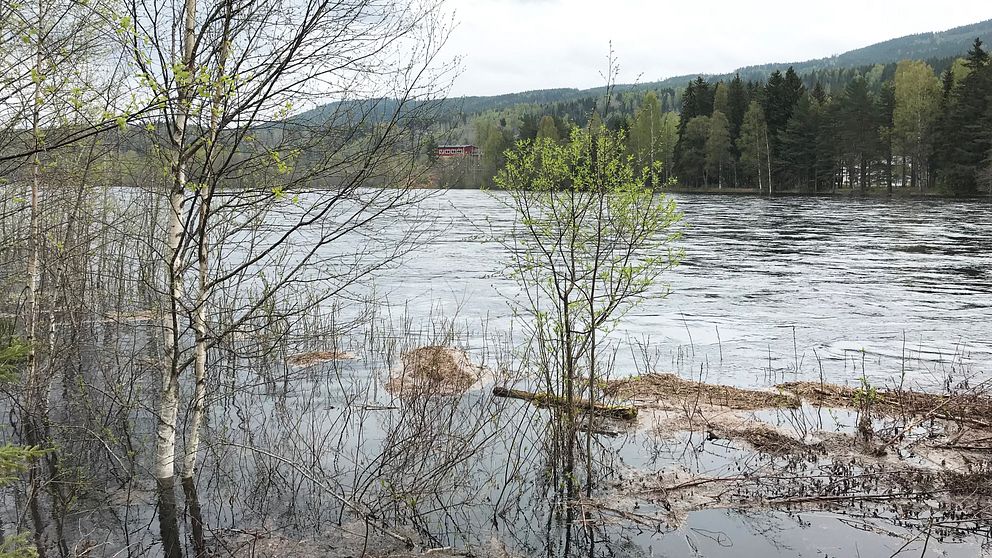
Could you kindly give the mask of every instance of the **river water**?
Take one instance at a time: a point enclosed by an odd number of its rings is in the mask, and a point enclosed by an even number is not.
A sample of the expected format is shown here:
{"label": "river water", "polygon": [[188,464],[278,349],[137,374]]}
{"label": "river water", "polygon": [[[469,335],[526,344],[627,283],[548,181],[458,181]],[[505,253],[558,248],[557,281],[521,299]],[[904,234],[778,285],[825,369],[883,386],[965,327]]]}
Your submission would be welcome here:
{"label": "river water", "polygon": [[[320,547],[333,534],[364,531],[351,506],[369,511],[376,520],[439,550],[437,555],[514,556],[564,556],[563,541],[578,540],[570,556],[855,556],[936,555],[969,557],[992,551],[986,518],[961,518],[933,500],[902,508],[882,499],[821,506],[736,506],[751,496],[698,493],[718,501],[681,514],[643,486],[676,485],[684,479],[761,477],[760,496],[767,500],[831,493],[830,484],[885,476],[847,456],[761,454],[739,439],[715,439],[706,431],[657,432],[618,425],[594,436],[597,509],[592,522],[570,521],[549,503],[553,474],[548,464],[549,412],[525,402],[495,398],[484,388],[450,396],[400,397],[385,387],[399,353],[421,345],[451,342],[496,370],[500,351],[524,343],[512,307],[519,292],[502,265],[507,256],[494,238],[509,234],[514,218],[487,192],[454,191],[431,195],[380,235],[402,237],[412,228],[427,227],[435,233],[394,266],[376,272],[373,290],[389,302],[377,314],[396,327],[344,340],[359,358],[302,369],[287,368],[285,380],[259,382],[242,366],[246,384],[216,406],[209,437],[214,441],[200,478],[209,525],[277,530],[319,546],[314,555],[357,555],[369,542],[361,538]],[[663,277],[664,283],[611,334],[618,375],[654,370],[725,384],[764,387],[797,378],[853,385],[865,373],[873,384],[940,390],[990,378],[992,351],[988,337],[992,302],[992,216],[989,203],[677,195],[684,216],[683,263]],[[849,410],[805,408],[765,412],[764,421],[784,430],[853,432],[859,418]],[[455,322],[456,340],[437,332]],[[623,513],[668,519],[632,520]],[[513,383],[513,372],[496,381]]]}
{"label": "river water", "polygon": [[[661,368],[728,384],[759,387],[781,379],[823,379],[840,384],[856,382],[863,372],[878,386],[905,380],[905,385],[932,388],[992,374],[992,204],[982,202],[695,195],[679,194],[674,197],[684,215],[683,263],[661,278],[671,294],[646,299],[611,336],[617,349],[617,373],[630,374],[644,368],[640,346],[650,344]],[[478,191],[448,191],[422,202],[440,234],[395,268],[378,276],[377,287],[393,305],[404,305],[412,315],[444,314],[461,318],[469,329],[508,330],[516,286],[504,273],[505,252],[486,237],[507,235],[514,217],[491,194]]]}

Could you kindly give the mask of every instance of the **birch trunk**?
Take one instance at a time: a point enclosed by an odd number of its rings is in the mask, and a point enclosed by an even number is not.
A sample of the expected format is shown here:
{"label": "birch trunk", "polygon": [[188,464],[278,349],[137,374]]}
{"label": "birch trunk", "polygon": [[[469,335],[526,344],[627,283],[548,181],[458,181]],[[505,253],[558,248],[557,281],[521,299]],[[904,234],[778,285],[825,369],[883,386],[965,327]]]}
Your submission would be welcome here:
{"label": "birch trunk", "polygon": [[[34,153],[31,159],[31,179],[27,274],[26,281],[26,304],[27,308],[25,337],[28,349],[27,375],[25,384],[26,390],[26,400],[23,413],[25,440],[29,446],[41,445],[40,419],[39,414],[42,389],[36,348],[37,340],[37,325],[39,318],[38,289],[40,284],[40,205],[41,171],[40,150],[42,146],[40,120],[40,112],[43,101],[42,96],[43,57],[41,42],[44,34],[41,29],[43,7],[39,1],[37,37],[34,66],[32,70],[33,87],[31,116]],[[34,529],[34,542],[39,558],[45,558],[47,546],[45,539],[45,523],[41,506],[40,463],[31,462],[29,472],[29,507]]]}
{"label": "birch trunk", "polygon": [[[179,375],[180,345],[179,320],[182,306],[183,274],[182,242],[185,232],[182,218],[184,196],[187,184],[185,138],[189,109],[190,85],[180,83],[175,106],[175,123],[172,136],[174,182],[169,198],[168,253],[167,269],[170,295],[169,314],[166,318],[165,331],[166,362],[162,372],[154,470],[159,492],[159,517],[164,555],[168,558],[181,558],[183,553],[180,541],[175,493],[176,436],[179,401]],[[191,77],[194,70],[193,58],[196,4],[194,0],[185,0],[183,13],[184,17],[182,40],[182,65]]]}
{"label": "birch trunk", "polygon": [[[183,466],[183,479],[191,479],[195,473],[202,426],[205,414],[206,371],[208,332],[207,304],[209,297],[209,224],[210,210],[215,177],[211,176],[206,185],[201,186],[198,197],[200,202],[197,237],[198,243],[198,285],[196,307],[193,326],[196,334],[196,345],[194,359],[195,383],[190,428],[190,436],[187,442]],[[219,139],[220,114],[226,93],[224,86],[229,43],[230,23],[233,14],[230,2],[226,2],[221,39],[217,57],[217,79],[211,104],[210,132],[208,148],[208,155],[212,160],[216,159]],[[214,173],[212,161],[208,166],[208,172]]]}
{"label": "birch trunk", "polygon": [[208,280],[209,276],[209,223],[211,203],[216,178],[213,174],[213,161],[217,155],[221,111],[226,92],[224,88],[232,10],[230,2],[226,2],[221,40],[217,56],[217,81],[212,99],[208,151],[209,162],[207,168],[211,175],[206,184],[201,185],[198,194],[200,204],[197,237],[198,286],[193,325],[196,337],[194,360],[195,382],[190,423],[188,429],[190,434],[185,447],[182,477],[182,484],[190,514],[191,533],[195,555],[199,558],[208,555],[203,532],[202,515],[195,480],[201,434],[206,413],[206,402],[208,323],[207,306],[210,296]]}

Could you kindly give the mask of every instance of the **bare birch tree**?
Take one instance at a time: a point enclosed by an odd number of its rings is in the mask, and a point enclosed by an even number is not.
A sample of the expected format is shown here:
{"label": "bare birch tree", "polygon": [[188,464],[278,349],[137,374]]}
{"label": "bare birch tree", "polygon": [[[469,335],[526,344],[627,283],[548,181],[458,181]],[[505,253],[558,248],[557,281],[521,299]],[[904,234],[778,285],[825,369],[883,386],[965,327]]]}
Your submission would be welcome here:
{"label": "bare birch tree", "polygon": [[[162,270],[164,338],[153,471],[159,487],[160,525],[167,556],[182,555],[174,493],[183,373],[192,368],[194,382],[180,472],[188,499],[195,502],[194,479],[203,423],[209,413],[205,406],[210,348],[262,316],[297,285],[322,282],[321,294],[307,304],[318,304],[393,257],[396,252],[370,253],[360,246],[343,250],[352,257],[344,268],[328,258],[327,250],[411,202],[407,189],[416,180],[417,122],[436,107],[438,86],[448,68],[436,58],[447,32],[443,13],[436,2],[353,1],[249,2],[224,1],[132,2],[128,6],[127,36],[129,52],[147,98],[161,110],[144,124],[169,176]],[[217,309],[226,319],[211,314],[213,292],[238,284],[246,296],[236,308]],[[335,99],[332,107],[300,115],[302,108]],[[195,518],[192,533],[197,554],[204,553]]]}

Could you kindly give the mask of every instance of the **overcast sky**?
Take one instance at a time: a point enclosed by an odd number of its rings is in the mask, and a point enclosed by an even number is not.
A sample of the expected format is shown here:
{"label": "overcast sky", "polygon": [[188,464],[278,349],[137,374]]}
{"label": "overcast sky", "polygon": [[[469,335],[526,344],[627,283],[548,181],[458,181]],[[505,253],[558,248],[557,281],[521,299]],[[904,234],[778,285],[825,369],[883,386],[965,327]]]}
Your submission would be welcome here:
{"label": "overcast sky", "polygon": [[776,0],[656,0],[448,0],[458,22],[448,45],[448,55],[464,55],[462,75],[455,82],[453,95],[488,95],[558,87],[593,87],[604,84],[600,74],[604,70],[610,40],[621,63],[621,82],[653,81],[677,75],[697,73],[725,73],[742,66],[772,62],[791,62],[823,57],[907,34],[942,30],[992,18],[992,0],[834,0],[815,2]]}

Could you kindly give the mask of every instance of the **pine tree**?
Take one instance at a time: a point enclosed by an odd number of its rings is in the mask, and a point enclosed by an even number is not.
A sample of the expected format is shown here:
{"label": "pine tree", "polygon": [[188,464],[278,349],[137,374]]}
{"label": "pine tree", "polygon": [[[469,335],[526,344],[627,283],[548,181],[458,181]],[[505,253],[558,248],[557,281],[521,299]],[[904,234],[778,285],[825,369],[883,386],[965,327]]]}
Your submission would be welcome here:
{"label": "pine tree", "polygon": [[[689,157],[684,157],[684,150],[688,148],[686,144],[686,129],[689,123],[697,117],[703,116],[707,117],[712,114],[713,106],[713,92],[708,82],[700,76],[689,83],[682,97],[681,117],[679,123],[678,138],[675,149],[675,156],[678,166],[678,173],[684,177],[698,174],[698,169],[689,169],[681,167],[683,160],[694,160],[694,155],[690,153]],[[702,139],[705,143],[705,134]]]}
{"label": "pine tree", "polygon": [[826,102],[827,96],[822,84],[818,79],[815,84],[810,94],[816,100],[819,105],[822,105]]}
{"label": "pine tree", "polygon": [[893,190],[893,159],[894,155],[893,140],[895,96],[893,83],[889,81],[882,84],[876,103],[876,123],[878,127],[878,133],[880,150],[885,162],[883,177],[890,195]]}
{"label": "pine tree", "polygon": [[832,192],[836,190],[842,170],[841,165],[843,150],[839,128],[840,114],[840,104],[828,96],[819,109],[819,119],[815,145],[816,152],[815,175],[816,189],[823,187],[829,187]]}
{"label": "pine tree", "polygon": [[740,130],[744,119],[744,115],[747,110],[749,102],[748,94],[738,72],[730,83],[728,90],[728,106],[727,117],[729,121],[731,137],[732,141],[736,141],[740,134]]}
{"label": "pine tree", "polygon": [[869,90],[867,80],[859,76],[847,84],[844,95],[840,100],[839,115],[839,129],[840,137],[845,147],[845,155],[848,161],[848,169],[852,177],[857,171],[857,182],[863,193],[868,189],[871,175],[871,167],[880,149],[880,143],[878,135],[877,115],[874,97]]}
{"label": "pine tree", "polygon": [[709,116],[698,116],[693,118],[685,125],[682,139],[682,150],[679,156],[678,165],[680,176],[683,180],[692,185],[701,186],[705,185],[707,181],[706,170],[706,142],[708,138],[710,129]]}
{"label": "pine tree", "polygon": [[539,121],[537,114],[531,113],[525,113],[521,118],[521,122],[518,133],[519,139],[528,140],[532,140],[537,137]]}
{"label": "pine tree", "polygon": [[942,142],[947,142],[941,163],[941,180],[955,193],[965,195],[976,194],[978,187],[978,175],[983,167],[990,148],[988,112],[992,79],[988,52],[983,49],[981,40],[976,38],[965,62],[968,71],[964,78],[954,86],[949,99],[944,108],[945,114]]}
{"label": "pine tree", "polygon": [[764,91],[763,104],[768,126],[770,156],[773,161],[778,159],[780,150],[780,137],[786,126],[798,101],[805,92],[804,86],[791,66],[784,75],[779,71],[775,71],[769,78]]}
{"label": "pine tree", "polygon": [[784,79],[784,86],[785,100],[789,110],[789,115],[791,118],[792,111],[800,100],[806,93],[806,88],[792,66],[787,69]]}
{"label": "pine tree", "polygon": [[819,131],[819,107],[815,99],[808,95],[804,95],[799,101],[786,127],[780,134],[780,156],[779,163],[781,167],[779,174],[791,183],[816,191],[817,140]]}

